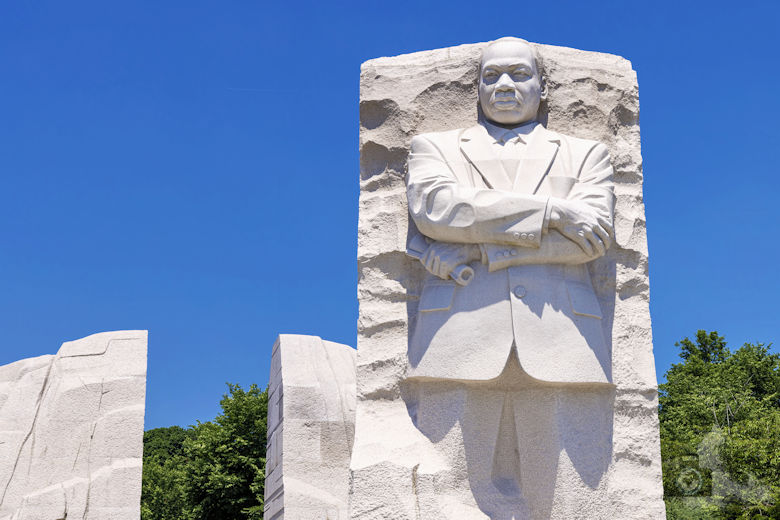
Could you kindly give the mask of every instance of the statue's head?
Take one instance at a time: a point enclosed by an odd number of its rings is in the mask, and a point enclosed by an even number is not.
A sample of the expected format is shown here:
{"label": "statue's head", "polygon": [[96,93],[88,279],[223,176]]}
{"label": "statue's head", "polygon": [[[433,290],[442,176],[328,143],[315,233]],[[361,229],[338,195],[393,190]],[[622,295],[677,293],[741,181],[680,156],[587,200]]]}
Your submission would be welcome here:
{"label": "statue's head", "polygon": [[540,104],[547,97],[547,90],[542,77],[536,52],[527,41],[511,36],[493,41],[483,50],[480,67],[479,90],[479,101],[483,114],[489,121],[503,125],[519,125],[536,119]]}

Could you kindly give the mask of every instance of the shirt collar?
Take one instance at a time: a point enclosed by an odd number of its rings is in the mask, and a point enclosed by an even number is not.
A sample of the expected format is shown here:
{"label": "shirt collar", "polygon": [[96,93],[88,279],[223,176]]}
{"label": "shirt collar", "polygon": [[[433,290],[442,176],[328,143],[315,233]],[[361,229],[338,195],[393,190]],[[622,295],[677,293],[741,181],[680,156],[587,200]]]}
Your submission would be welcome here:
{"label": "shirt collar", "polygon": [[517,127],[511,128],[506,128],[495,125],[487,121],[483,121],[482,124],[488,133],[494,140],[496,142],[503,143],[511,140],[517,138],[525,144],[528,144],[530,133],[540,124],[536,121],[528,122]]}

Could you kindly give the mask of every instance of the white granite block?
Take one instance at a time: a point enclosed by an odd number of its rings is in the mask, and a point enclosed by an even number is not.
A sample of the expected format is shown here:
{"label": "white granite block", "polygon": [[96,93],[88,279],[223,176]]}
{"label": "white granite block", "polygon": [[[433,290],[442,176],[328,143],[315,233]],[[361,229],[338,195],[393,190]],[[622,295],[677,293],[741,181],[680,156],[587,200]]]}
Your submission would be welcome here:
{"label": "white granite block", "polygon": [[355,350],[350,347],[326,341],[314,336],[292,335],[280,335],[273,348],[269,393],[268,430],[264,518],[271,520],[286,518],[291,520],[347,519],[349,484],[349,464],[354,436],[355,390]]}
{"label": "white granite block", "polygon": [[58,354],[24,360],[0,367],[0,520],[34,520],[76,518],[107,520],[137,520],[140,516],[140,505],[146,377],[147,331],[117,331],[97,334],[63,344]]}
{"label": "white granite block", "polygon": [[[648,258],[643,201],[637,77],[629,62],[620,56],[533,43],[542,60],[549,93],[538,118],[551,132],[604,143],[611,159],[614,194],[614,240],[606,254],[585,264],[597,298],[608,357],[601,386],[571,387],[575,365],[560,379],[550,376],[546,385],[521,387],[521,375],[500,384],[518,384],[518,400],[501,401],[504,395],[480,381],[446,380],[433,390],[420,390],[429,380],[415,380],[410,361],[410,340],[415,332],[423,284],[429,276],[421,262],[407,255],[407,238],[416,231],[407,207],[407,158],[413,136],[471,127],[477,123],[480,55],[485,44],[473,44],[372,60],[362,65],[360,104],[361,184],[358,233],[359,297],[356,433],[352,461],[351,520],[485,519],[664,518],[657,410],[657,395],[649,305]],[[504,473],[522,483],[524,498],[516,508],[496,484]],[[540,379],[555,373],[557,357],[536,358],[531,365]],[[445,357],[437,360],[458,378],[468,379],[469,365],[458,365]],[[474,309],[462,308],[464,314],[480,307],[477,295],[473,297]],[[424,375],[442,376],[428,366]],[[504,454],[515,462],[496,459],[496,454]],[[586,383],[600,382],[589,374]],[[520,446],[515,455],[508,445]]]}

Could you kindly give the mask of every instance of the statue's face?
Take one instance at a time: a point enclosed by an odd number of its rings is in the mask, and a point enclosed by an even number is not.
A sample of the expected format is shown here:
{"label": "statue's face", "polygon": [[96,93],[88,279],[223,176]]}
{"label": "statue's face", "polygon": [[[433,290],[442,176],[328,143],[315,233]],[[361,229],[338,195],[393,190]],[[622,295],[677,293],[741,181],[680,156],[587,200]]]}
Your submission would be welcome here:
{"label": "statue's face", "polygon": [[533,52],[529,45],[514,41],[507,41],[495,44],[486,49],[483,54],[479,85],[479,101],[483,112],[489,121],[505,125],[519,125],[536,119],[540,103],[546,96],[539,72],[536,68]]}

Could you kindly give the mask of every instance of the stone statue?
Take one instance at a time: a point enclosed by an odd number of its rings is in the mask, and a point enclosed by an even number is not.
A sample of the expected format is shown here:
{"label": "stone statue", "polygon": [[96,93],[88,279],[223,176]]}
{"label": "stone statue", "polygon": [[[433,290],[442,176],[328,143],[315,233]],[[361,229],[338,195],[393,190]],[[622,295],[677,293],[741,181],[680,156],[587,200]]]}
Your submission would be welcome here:
{"label": "stone statue", "polygon": [[[415,225],[431,242],[420,258],[431,276],[424,284],[416,326],[410,344],[411,376],[465,380],[488,380],[498,377],[510,357],[517,357],[525,373],[540,381],[606,383],[611,381],[610,353],[600,323],[602,315],[585,263],[604,255],[611,242],[614,200],[610,156],[602,143],[563,135],[546,129],[535,119],[547,92],[533,48],[523,40],[505,37],[490,44],[483,52],[479,82],[480,121],[471,128],[418,135],[412,139],[407,178],[409,209]],[[448,278],[454,269],[466,263],[476,272],[465,287]]]}
{"label": "stone statue", "polygon": [[[548,96],[538,56],[527,41],[503,37],[484,48],[480,64],[478,125],[469,128],[416,135],[412,140],[408,162],[407,193],[410,216],[422,237],[411,232],[409,255],[418,257],[428,271],[409,339],[409,367],[405,384],[409,413],[415,426],[445,453],[454,468],[462,457],[470,490],[481,514],[461,514],[460,518],[487,516],[493,520],[551,518],[556,486],[568,478],[582,486],[596,488],[609,464],[611,445],[610,415],[613,402],[611,352],[602,327],[603,314],[586,264],[604,255],[613,240],[614,185],[610,156],[604,144],[551,131],[538,121],[539,108]],[[457,424],[463,455],[441,444]],[[563,451],[573,467],[568,472],[560,466]]]}
{"label": "stone statue", "polygon": [[631,63],[620,56],[503,38],[493,42],[462,45],[370,60],[360,67],[360,196],[358,229],[359,313],[357,338],[355,432],[349,471],[349,520],[585,520],[610,518],[652,520],[665,519],[657,409],[657,384],[653,358],[637,79]]}

